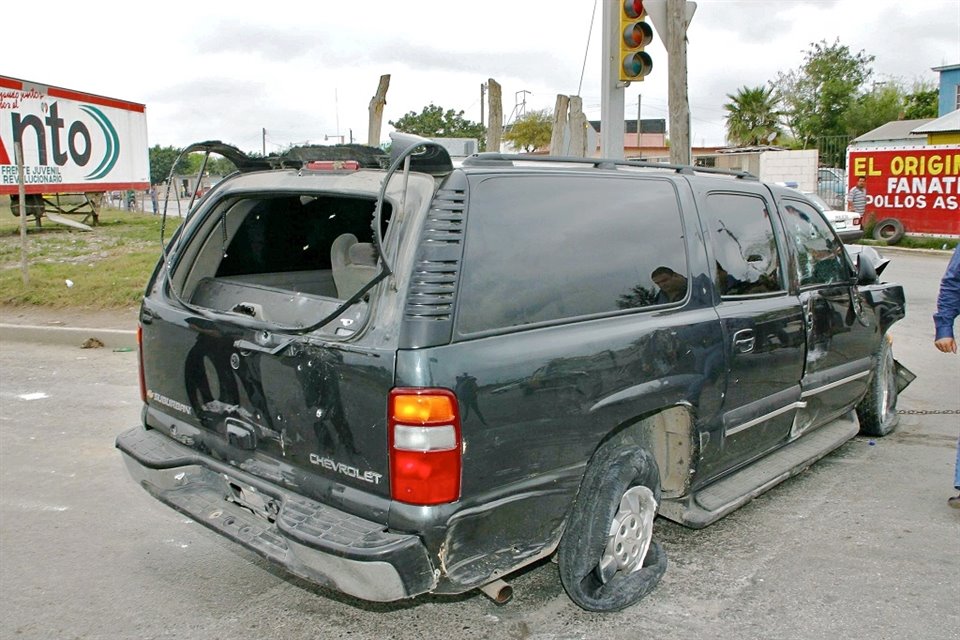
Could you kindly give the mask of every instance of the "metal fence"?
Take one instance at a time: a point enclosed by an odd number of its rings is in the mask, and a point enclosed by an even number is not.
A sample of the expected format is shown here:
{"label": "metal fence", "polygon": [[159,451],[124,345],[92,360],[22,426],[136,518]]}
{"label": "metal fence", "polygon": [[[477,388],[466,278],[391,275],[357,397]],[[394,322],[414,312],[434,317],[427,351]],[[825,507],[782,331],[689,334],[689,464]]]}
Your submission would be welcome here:
{"label": "metal fence", "polygon": [[817,194],[835,209],[844,209],[847,188],[846,171],[846,151],[852,136],[840,135],[834,136],[822,136],[817,139],[817,145],[819,160],[818,167]]}
{"label": "metal fence", "polygon": [[845,135],[835,135],[833,136],[820,136],[817,140],[817,146],[819,157],[819,166],[844,169],[846,160],[846,150],[852,137]]}

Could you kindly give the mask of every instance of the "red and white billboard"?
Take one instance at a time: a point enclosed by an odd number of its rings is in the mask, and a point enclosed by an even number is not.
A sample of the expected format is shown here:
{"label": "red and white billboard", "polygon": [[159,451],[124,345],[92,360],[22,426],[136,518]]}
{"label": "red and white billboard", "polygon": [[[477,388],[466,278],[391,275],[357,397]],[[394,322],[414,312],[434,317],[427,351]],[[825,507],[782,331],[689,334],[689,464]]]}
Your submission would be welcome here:
{"label": "red and white billboard", "polygon": [[149,162],[145,106],[141,104],[0,76],[0,194],[17,194],[19,186],[14,143],[21,142],[23,152],[26,193],[98,192],[111,190],[146,189],[149,185]]}
{"label": "red and white billboard", "polygon": [[848,188],[853,186],[861,176],[865,178],[868,197],[866,211],[876,221],[890,218],[899,219],[907,233],[960,235],[960,144],[910,147],[848,148],[847,159]]}

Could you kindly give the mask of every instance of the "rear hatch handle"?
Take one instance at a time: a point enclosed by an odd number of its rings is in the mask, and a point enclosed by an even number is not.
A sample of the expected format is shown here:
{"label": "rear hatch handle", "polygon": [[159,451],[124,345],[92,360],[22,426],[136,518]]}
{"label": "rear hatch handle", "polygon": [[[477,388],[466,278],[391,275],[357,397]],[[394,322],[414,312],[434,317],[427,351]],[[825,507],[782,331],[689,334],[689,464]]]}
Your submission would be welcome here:
{"label": "rear hatch handle", "polygon": [[241,339],[234,341],[234,347],[242,352],[245,351],[252,351],[272,355],[277,355],[287,348],[296,339],[292,338],[288,338],[275,344],[270,333],[266,331],[262,331],[257,334],[257,341],[253,342],[248,340]]}

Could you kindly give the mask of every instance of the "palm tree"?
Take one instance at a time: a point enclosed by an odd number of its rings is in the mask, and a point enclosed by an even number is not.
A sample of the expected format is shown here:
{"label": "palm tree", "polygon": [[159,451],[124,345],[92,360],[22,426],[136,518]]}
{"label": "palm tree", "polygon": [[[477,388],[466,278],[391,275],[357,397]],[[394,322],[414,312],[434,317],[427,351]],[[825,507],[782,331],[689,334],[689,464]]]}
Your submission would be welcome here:
{"label": "palm tree", "polygon": [[747,146],[771,143],[783,134],[780,124],[781,113],[776,109],[779,98],[772,87],[766,88],[762,86],[752,87],[743,87],[739,88],[736,95],[726,95],[732,101],[722,106],[727,112],[726,128],[728,141],[737,146]]}

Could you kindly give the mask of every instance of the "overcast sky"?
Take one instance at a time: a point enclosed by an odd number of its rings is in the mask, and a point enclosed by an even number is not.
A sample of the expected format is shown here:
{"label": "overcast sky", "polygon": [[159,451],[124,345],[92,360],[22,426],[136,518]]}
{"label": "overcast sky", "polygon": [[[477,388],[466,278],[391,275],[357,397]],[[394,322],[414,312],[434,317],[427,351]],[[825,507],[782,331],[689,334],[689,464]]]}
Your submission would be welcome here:
{"label": "overcast sky", "polygon": [[[366,142],[368,105],[382,73],[392,74],[384,115],[383,139],[392,129],[386,123],[431,104],[463,111],[469,120],[480,120],[481,84],[492,77],[502,85],[504,117],[509,118],[525,98],[527,110],[553,108],[557,93],[581,95],[589,119],[600,119],[601,7],[593,0],[491,0],[463,3],[447,0],[223,3],[171,0],[161,3],[49,1],[40,9],[21,2],[6,10],[9,24],[24,28],[4,28],[0,74],[146,104],[150,144],[181,146],[200,140],[219,139],[249,151],[260,150],[265,127],[267,153],[293,143],[335,143],[338,135]],[[838,40],[852,49],[874,55],[875,80],[938,81],[931,67],[960,63],[960,0],[700,0],[688,33],[689,96],[691,111],[691,141],[695,146],[724,143],[724,102],[740,87],[761,85],[800,65],[811,42]],[[642,118],[667,118],[667,62],[664,47],[657,38],[647,49],[654,61],[653,74],[626,89],[626,119],[636,118],[639,93]]]}

